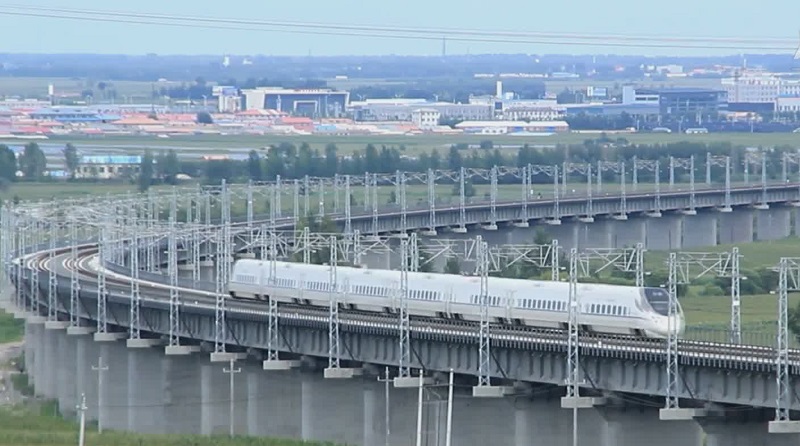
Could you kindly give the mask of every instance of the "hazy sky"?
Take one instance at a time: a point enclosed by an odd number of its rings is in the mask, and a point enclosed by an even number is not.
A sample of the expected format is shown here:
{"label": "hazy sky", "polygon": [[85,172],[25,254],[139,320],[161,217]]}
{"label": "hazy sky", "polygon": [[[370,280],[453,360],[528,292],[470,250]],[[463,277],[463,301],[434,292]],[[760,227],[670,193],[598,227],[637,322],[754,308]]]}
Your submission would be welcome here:
{"label": "hazy sky", "polygon": [[[572,0],[550,1],[512,0],[403,0],[399,1],[337,0],[305,0],[298,1],[254,0],[203,1],[191,0],[138,0],[134,2],[115,2],[107,0],[20,0],[9,2],[0,0],[0,6],[19,5],[178,15],[212,16],[222,18],[314,22],[328,23],[474,29],[506,31],[645,35],[650,36],[700,36],[798,39],[800,0],[762,0],[757,5],[742,2],[740,7],[728,0],[670,0],[666,2],[648,2],[640,0]],[[268,31],[183,28],[145,24],[104,23],[40,17],[21,17],[0,15],[0,52],[63,52],[190,54],[264,54],[268,55],[413,54],[440,54],[442,45],[441,41],[322,35],[307,35]],[[447,53],[515,53],[648,54],[736,54],[737,50],[625,48],[594,46],[460,42],[450,40]],[[772,46],[784,47],[791,44],[778,42]]]}

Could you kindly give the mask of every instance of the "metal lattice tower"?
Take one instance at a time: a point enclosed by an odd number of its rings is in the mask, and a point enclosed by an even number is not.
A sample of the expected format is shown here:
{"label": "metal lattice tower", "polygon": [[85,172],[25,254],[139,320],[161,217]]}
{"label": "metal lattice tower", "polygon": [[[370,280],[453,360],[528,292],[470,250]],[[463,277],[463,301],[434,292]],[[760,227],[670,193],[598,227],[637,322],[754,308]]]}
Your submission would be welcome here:
{"label": "metal lattice tower", "polygon": [[328,348],[329,363],[328,367],[331,369],[340,369],[339,305],[338,295],[339,291],[337,272],[338,266],[337,240],[335,236],[331,236],[330,239],[329,291],[329,350]]}
{"label": "metal lattice tower", "polygon": [[521,211],[520,220],[523,223],[527,223],[529,220],[528,207],[528,200],[530,192],[530,175],[529,177],[530,167],[525,165],[522,169],[522,207]]}
{"label": "metal lattice tower", "polygon": [[225,352],[227,339],[226,324],[226,303],[224,285],[224,268],[223,263],[227,260],[223,258],[229,254],[225,250],[225,230],[223,226],[218,231],[216,239],[215,286],[215,352]]}
{"label": "metal lattice tower", "polygon": [[169,292],[170,305],[169,310],[169,346],[180,346],[180,297],[178,287],[178,251],[175,218],[175,202],[173,201],[169,223],[168,248],[168,271],[170,287]]}
{"label": "metal lattice tower", "polygon": [[369,204],[371,197],[371,181],[372,175],[368,172],[366,172],[364,178],[364,195],[363,212],[366,213],[369,211]]}
{"label": "metal lattice tower", "polygon": [[730,329],[731,343],[738,344],[741,342],[741,316],[740,312],[741,308],[740,285],[740,267],[739,250],[737,246],[732,249],[731,262],[731,314]]}
{"label": "metal lattice tower", "polygon": [[399,192],[398,199],[400,200],[401,216],[401,222],[400,226],[403,234],[406,234],[408,229],[407,222],[407,209],[406,186],[406,176],[404,172],[398,172],[398,176]]}
{"label": "metal lattice tower", "polygon": [[340,209],[340,187],[341,181],[338,173],[334,175],[333,181],[334,195],[334,212],[335,214],[339,213]]}
{"label": "metal lattice tower", "polygon": [[775,421],[790,421],[791,395],[789,361],[788,304],[788,277],[790,273],[790,259],[781,257],[779,265],[779,295],[778,318],[778,330],[776,350],[776,386],[777,392]]}
{"label": "metal lattice tower", "polygon": [[300,211],[299,197],[300,197],[300,182],[296,179],[294,180],[293,197],[293,227],[295,234],[298,229],[298,223],[301,217],[299,213]]}
{"label": "metal lattice tower", "polygon": [[344,232],[346,237],[351,237],[352,235],[351,199],[350,182],[350,176],[345,174],[345,200],[344,204],[345,210],[345,228]]}
{"label": "metal lattice tower", "polygon": [[679,407],[679,387],[678,352],[677,295],[677,254],[672,251],[669,255],[669,261],[668,292],[669,296],[668,313],[668,333],[666,345],[667,368],[666,372],[666,409],[674,409]]}
{"label": "metal lattice tower", "polygon": [[246,189],[246,220],[248,232],[252,232],[253,227],[254,211],[253,188],[252,181],[248,181]]}
{"label": "metal lattice tower", "polygon": [[410,319],[408,311],[408,262],[409,254],[408,239],[401,239],[401,264],[399,290],[399,360],[398,377],[403,378],[410,377],[410,364],[411,360],[410,341]]}
{"label": "metal lattice tower", "polygon": [[550,252],[551,260],[551,281],[560,281],[560,268],[559,249],[560,251],[559,243],[557,239],[553,239],[551,242]]}
{"label": "metal lattice tower", "polygon": [[[278,218],[282,218],[282,206],[281,202],[282,198],[282,184],[280,175],[276,175],[275,186],[276,193],[275,197],[276,201],[276,214]],[[230,212],[230,207],[228,204],[227,211],[229,215]],[[227,193],[227,187],[226,190]]]}
{"label": "metal lattice tower", "polygon": [[57,248],[58,229],[55,222],[50,221],[49,246],[50,251],[48,256],[49,260],[48,277],[48,320],[53,321],[57,320],[57,312],[56,308],[57,302],[57,281],[56,268],[54,267],[56,246]]}
{"label": "metal lattice tower", "polygon": [[23,284],[22,280],[24,279],[26,270],[21,259],[25,255],[27,236],[27,222],[23,220],[22,222],[18,222],[17,230],[19,235],[16,237],[17,243],[15,256],[21,260],[16,263],[17,283],[15,297],[15,304],[17,308],[24,308],[25,304],[24,295]]}
{"label": "metal lattice tower", "polygon": [[627,215],[627,211],[626,188],[626,179],[625,162],[621,160],[620,165],[620,174],[621,190],[620,189],[621,196],[621,211],[623,215]]}
{"label": "metal lattice tower", "polygon": [[[32,270],[29,273],[31,278],[29,291],[30,295],[32,313],[38,316],[40,311],[39,275],[36,271]],[[29,224],[33,224],[33,233],[32,235],[33,239],[29,251],[34,252],[35,248],[38,244],[39,228],[39,224],[38,220],[32,219]]]}
{"label": "metal lattice tower", "polygon": [[560,205],[559,182],[559,169],[557,165],[553,165],[553,184],[554,188],[553,197],[553,215],[552,219],[554,223],[560,220]]}
{"label": "metal lattice tower", "polygon": [[426,175],[428,192],[429,216],[429,230],[431,235],[436,234],[436,221],[435,198],[436,195],[434,171],[429,168]]}
{"label": "metal lattice tower", "polygon": [[[660,172],[660,165],[659,160],[655,160],[654,170],[655,182],[655,211],[660,213],[662,209],[661,200],[661,195]],[[636,166],[634,166],[634,172],[636,172]]]}
{"label": "metal lattice tower", "polygon": [[579,353],[579,319],[580,305],[577,290],[577,270],[578,256],[576,248],[570,249],[569,264],[569,313],[567,371],[567,377],[566,382],[567,388],[566,397],[579,397],[580,376]]}
{"label": "metal lattice tower", "polygon": [[730,156],[726,156],[725,163],[725,209],[731,209],[732,202],[731,201],[731,161]]}
{"label": "metal lattice tower", "polygon": [[635,254],[635,287],[644,287],[644,255],[645,251],[643,243],[636,243]]}
{"label": "metal lattice tower", "polygon": [[[78,257],[78,246],[79,242],[78,229],[78,222],[73,220],[70,224],[70,232],[71,248],[70,256],[74,263],[70,271],[70,303],[69,314],[71,327],[76,327],[80,325],[79,314],[79,307],[80,285],[78,278],[78,267],[77,263]],[[138,281],[137,283],[137,292],[138,290]]]}
{"label": "metal lattice tower", "polygon": [[[278,361],[278,356],[279,335],[278,326],[279,320],[277,300],[270,297],[268,303],[268,322],[267,361]],[[270,264],[269,273],[269,282],[273,288],[276,286],[277,266],[277,237],[275,231],[271,230],[269,233],[269,260]],[[262,225],[262,238],[266,236],[266,225]],[[262,260],[267,254],[266,249],[262,249]],[[304,234],[307,233],[308,228],[305,228]]]}
{"label": "metal lattice tower", "polygon": [[491,168],[490,179],[491,186],[490,193],[490,222],[491,226],[496,228],[497,224],[497,218],[496,209],[498,190],[498,177],[497,179],[498,172],[497,165]]}
{"label": "metal lattice tower", "polygon": [[592,167],[591,163],[587,163],[587,172],[586,176],[587,180],[587,196],[586,207],[587,205],[586,216],[588,218],[593,218],[593,205],[592,182]]}
{"label": "metal lattice tower", "polygon": [[767,187],[767,179],[766,160],[767,156],[765,152],[761,152],[761,175],[762,197],[762,206],[768,206]]}
{"label": "metal lattice tower", "polygon": [[378,174],[372,174],[372,229],[373,237],[377,238],[379,233],[378,216],[379,218],[378,199]]}
{"label": "metal lattice tower", "polygon": [[320,218],[323,218],[325,215],[325,194],[324,181],[320,181],[318,182],[319,188],[319,211],[318,213]]}
{"label": "metal lattice tower", "polygon": [[489,296],[488,273],[489,268],[488,249],[487,243],[479,236],[477,237],[478,259],[477,267],[480,278],[479,302],[480,306],[479,361],[479,376],[478,387],[487,386],[491,385],[490,319],[488,313],[490,296]]}
{"label": "metal lattice tower", "polygon": [[109,246],[109,234],[110,230],[108,222],[104,221],[100,229],[100,236],[98,244],[98,259],[97,282],[97,333],[107,333],[107,295],[105,269]]}
{"label": "metal lattice tower", "polygon": [[310,204],[311,186],[308,175],[305,175],[303,179],[303,198],[304,202],[303,209],[303,217],[307,219],[310,215]]}
{"label": "metal lattice tower", "polygon": [[696,199],[695,192],[696,194],[695,179],[695,162],[694,155],[690,155],[690,164],[689,168],[690,172],[690,211],[695,212],[696,206]]}
{"label": "metal lattice tower", "polygon": [[412,233],[410,237],[410,253],[409,257],[410,263],[410,272],[419,272],[419,247],[417,233]]}
{"label": "metal lattice tower", "polygon": [[134,230],[132,236],[131,248],[129,252],[130,260],[131,281],[130,288],[130,339],[140,339],[140,301],[139,278],[139,244],[138,231]]}
{"label": "metal lattice tower", "polygon": [[459,199],[459,227],[462,232],[466,232],[466,215],[465,217],[466,197],[465,185],[466,177],[466,169],[463,167],[460,168],[459,183],[460,192]]}

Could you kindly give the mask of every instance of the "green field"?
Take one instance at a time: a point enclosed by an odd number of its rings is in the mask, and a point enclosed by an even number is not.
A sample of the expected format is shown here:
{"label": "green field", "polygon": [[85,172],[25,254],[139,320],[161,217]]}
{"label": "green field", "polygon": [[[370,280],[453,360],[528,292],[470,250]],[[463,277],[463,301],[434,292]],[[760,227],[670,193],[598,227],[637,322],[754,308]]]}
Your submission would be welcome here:
{"label": "green field", "polygon": [[[146,149],[157,151],[174,149],[199,155],[212,153],[243,152],[285,142],[299,145],[306,143],[323,153],[326,144],[333,143],[337,145],[340,156],[350,155],[357,151],[363,151],[367,144],[405,147],[404,155],[415,156],[436,150],[444,156],[451,145],[462,143],[478,146],[483,140],[491,140],[496,148],[505,154],[516,154],[517,149],[523,145],[554,147],[558,144],[581,144],[586,140],[598,138],[601,133],[568,133],[548,136],[465,135],[368,136],[364,135],[348,136],[306,135],[299,136],[275,135],[254,136],[250,135],[216,135],[174,136],[167,139],[151,137],[118,136],[90,137],[59,136],[37,142],[41,144],[65,144],[70,142],[81,148],[113,149],[133,154],[142,153]],[[663,144],[687,141],[706,143],[728,142],[736,146],[800,146],[800,133],[714,133],[690,135],[673,133],[621,133],[607,135],[612,138],[624,138],[633,144]],[[0,143],[21,144],[21,140],[7,140]]]}
{"label": "green field", "polygon": [[[51,415],[54,411],[52,405],[31,404],[26,407],[0,408],[0,446],[71,446],[77,444],[78,430],[77,423]],[[87,427],[86,445],[93,446],[258,446],[335,446],[329,443],[314,443],[289,440],[243,437],[232,439],[220,436],[178,435],[150,435],[105,431],[100,435],[91,427]]]}
{"label": "green field", "polygon": [[149,103],[151,99],[152,89],[169,88],[182,85],[180,82],[109,81],[105,79],[66,78],[52,77],[0,77],[0,96],[13,96],[37,98],[46,98],[48,94],[48,85],[53,84],[57,96],[63,94],[78,94],[88,89],[94,89],[95,100],[104,100],[102,93],[97,87],[98,83],[102,81],[109,85],[108,89],[112,89],[116,91],[118,102],[140,103],[142,102]]}
{"label": "green field", "polygon": [[[786,239],[773,241],[763,241],[733,245],[722,245],[693,249],[693,251],[713,253],[718,252],[730,252],[734,246],[738,246],[741,257],[740,264],[740,269],[754,269],[762,267],[777,267],[780,257],[800,257],[800,238],[791,237]],[[646,252],[645,259],[645,268],[648,270],[665,269],[668,258],[668,253],[663,251]]]}

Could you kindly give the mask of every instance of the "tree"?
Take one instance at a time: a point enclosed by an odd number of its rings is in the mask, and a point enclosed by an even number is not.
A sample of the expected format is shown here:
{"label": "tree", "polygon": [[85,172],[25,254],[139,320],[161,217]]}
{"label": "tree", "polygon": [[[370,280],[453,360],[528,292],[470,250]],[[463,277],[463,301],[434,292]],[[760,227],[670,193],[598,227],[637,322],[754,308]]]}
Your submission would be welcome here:
{"label": "tree", "polygon": [[788,328],[798,341],[800,341],[800,303],[792,309],[789,310],[788,315]]}
{"label": "tree", "polygon": [[459,260],[455,257],[452,257],[447,260],[444,270],[444,274],[448,274],[461,275],[461,268]]}
{"label": "tree", "polygon": [[25,177],[30,180],[39,180],[43,175],[46,169],[46,156],[37,143],[32,142],[25,145],[23,152],[19,159],[19,166]]}
{"label": "tree", "polygon": [[0,145],[0,179],[6,182],[10,182],[15,181],[17,169],[17,160],[14,152],[6,145]]}
{"label": "tree", "polygon": [[72,144],[68,143],[63,150],[64,159],[66,168],[69,173],[71,178],[75,179],[79,167],[80,161],[80,157],[78,154],[77,148]]}
{"label": "tree", "polygon": [[138,180],[138,188],[140,192],[144,192],[148,190],[152,183],[154,174],[154,160],[150,151],[146,151],[142,157],[140,164]]}
{"label": "tree", "polygon": [[160,161],[161,164],[160,169],[163,181],[167,184],[171,184],[173,185],[177,183],[177,177],[180,172],[180,162],[176,152],[174,149],[170,149]]}
{"label": "tree", "polygon": [[263,181],[263,176],[262,161],[257,151],[251,150],[248,155],[247,164],[248,175],[251,180],[256,181]]}
{"label": "tree", "polygon": [[197,123],[202,124],[213,124],[214,122],[212,116],[207,112],[201,112],[197,113],[196,118]]}

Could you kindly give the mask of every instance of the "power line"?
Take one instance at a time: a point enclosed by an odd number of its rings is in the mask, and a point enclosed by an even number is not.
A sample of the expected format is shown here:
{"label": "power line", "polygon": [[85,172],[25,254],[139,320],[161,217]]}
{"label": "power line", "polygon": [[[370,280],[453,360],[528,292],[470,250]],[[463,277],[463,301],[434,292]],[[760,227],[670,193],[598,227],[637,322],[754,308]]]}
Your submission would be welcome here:
{"label": "power line", "polygon": [[[142,14],[89,10],[71,10],[51,8],[29,8],[0,5],[0,15],[100,22],[164,26],[200,29],[214,29],[240,31],[277,32],[312,35],[327,35],[351,37],[373,37],[399,39],[441,41],[443,33],[448,34],[447,39],[451,41],[541,45],[646,48],[703,49],[719,50],[726,49],[740,52],[744,50],[793,51],[797,46],[776,46],[781,40],[760,40],[744,38],[706,38],[726,44],[714,45],[703,43],[703,38],[675,37],[652,37],[609,35],[603,36],[599,35],[512,33],[475,30],[465,31],[441,29],[403,28],[351,25],[320,24],[309,22],[279,22]],[[751,43],[751,45],[734,45],[735,42]],[[240,25],[253,25],[246,28]],[[516,38],[512,36],[517,36],[529,38]]]}
{"label": "power line", "polygon": [[33,11],[39,11],[107,16],[178,20],[194,23],[198,22],[223,23],[229,24],[330,29],[354,31],[402,32],[407,33],[461,35],[472,36],[476,35],[487,36],[554,38],[601,39],[665,42],[698,42],[703,43],[711,41],[731,43],[780,43],[793,45],[797,42],[793,39],[776,37],[725,37],[703,36],[654,36],[623,34],[603,34],[589,33],[510,31],[471,29],[407,27],[376,25],[346,24],[273,20],[263,20],[198,16],[185,16],[166,14],[67,8],[41,7],[22,5],[0,5],[0,7]]}

